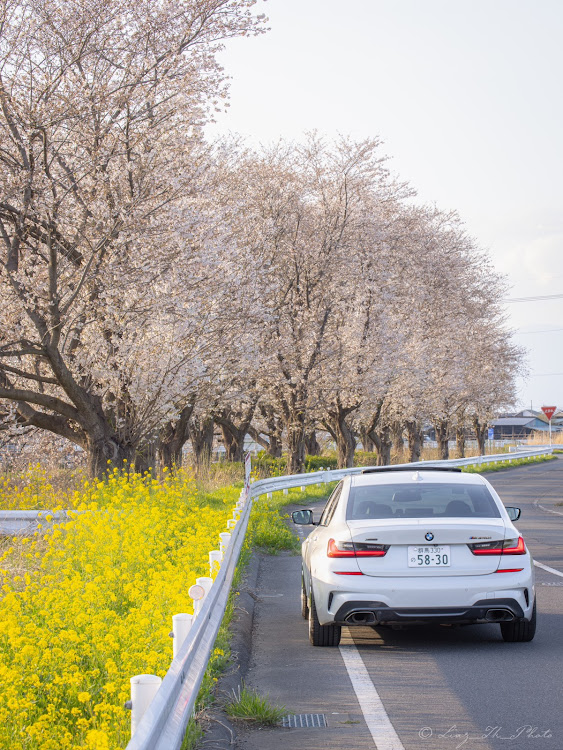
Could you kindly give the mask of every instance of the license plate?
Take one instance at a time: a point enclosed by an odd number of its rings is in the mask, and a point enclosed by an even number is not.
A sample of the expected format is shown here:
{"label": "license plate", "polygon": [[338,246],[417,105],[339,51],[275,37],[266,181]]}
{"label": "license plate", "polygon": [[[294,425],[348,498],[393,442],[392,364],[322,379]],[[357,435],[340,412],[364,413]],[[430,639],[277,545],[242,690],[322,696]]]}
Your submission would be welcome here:
{"label": "license plate", "polygon": [[442,546],[424,545],[426,546],[408,546],[408,567],[446,567],[450,565],[450,545]]}

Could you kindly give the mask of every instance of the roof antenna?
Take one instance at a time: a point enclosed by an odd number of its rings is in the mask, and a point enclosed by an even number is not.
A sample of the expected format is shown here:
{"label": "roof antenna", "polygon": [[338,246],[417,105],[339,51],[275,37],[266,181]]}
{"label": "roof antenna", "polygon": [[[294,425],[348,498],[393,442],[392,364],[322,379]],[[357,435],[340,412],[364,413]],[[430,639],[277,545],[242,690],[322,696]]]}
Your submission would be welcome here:
{"label": "roof antenna", "polygon": [[423,479],[423,478],[419,471],[416,471],[412,477],[412,480],[415,481],[422,481]]}

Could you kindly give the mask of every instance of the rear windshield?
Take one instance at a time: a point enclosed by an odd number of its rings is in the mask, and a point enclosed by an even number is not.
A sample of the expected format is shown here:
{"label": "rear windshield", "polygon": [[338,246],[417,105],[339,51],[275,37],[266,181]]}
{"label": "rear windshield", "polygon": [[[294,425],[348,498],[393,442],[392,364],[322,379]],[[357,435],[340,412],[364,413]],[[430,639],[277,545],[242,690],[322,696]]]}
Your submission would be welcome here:
{"label": "rear windshield", "polygon": [[380,484],[372,486],[352,487],[350,491],[347,509],[347,520],[395,518],[457,518],[462,517],[485,518],[500,518],[500,513],[492,496],[487,487],[476,485],[446,484],[442,483],[430,484],[424,483],[424,486],[411,487],[404,484]]}

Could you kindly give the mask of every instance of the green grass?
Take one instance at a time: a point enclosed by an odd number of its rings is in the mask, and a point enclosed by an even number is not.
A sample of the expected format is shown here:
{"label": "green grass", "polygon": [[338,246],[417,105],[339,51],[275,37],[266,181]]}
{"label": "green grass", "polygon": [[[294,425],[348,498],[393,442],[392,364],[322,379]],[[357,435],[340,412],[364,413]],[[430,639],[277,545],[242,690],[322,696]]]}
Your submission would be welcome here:
{"label": "green grass", "polygon": [[268,697],[262,696],[255,690],[250,690],[243,686],[233,693],[232,699],[226,704],[225,709],[226,713],[233,719],[250,723],[261,726],[274,726],[279,724],[286,711],[285,706],[278,706],[271,703]]}
{"label": "green grass", "polygon": [[283,551],[297,552],[299,547],[295,536],[287,525],[288,516],[282,510],[275,501],[260,497],[254,503],[248,533],[248,538],[252,547],[267,554],[277,554]]}
{"label": "green grass", "polygon": [[183,741],[181,746],[181,750],[194,750],[203,736],[203,731],[196,719],[192,717],[189,721],[186,730]]}
{"label": "green grass", "polygon": [[545,455],[547,456],[542,456],[509,460],[484,463],[466,466],[463,467],[463,471],[469,473],[479,473],[499,471],[505,469],[514,468],[525,465],[541,463],[552,460],[556,457],[552,455]]}

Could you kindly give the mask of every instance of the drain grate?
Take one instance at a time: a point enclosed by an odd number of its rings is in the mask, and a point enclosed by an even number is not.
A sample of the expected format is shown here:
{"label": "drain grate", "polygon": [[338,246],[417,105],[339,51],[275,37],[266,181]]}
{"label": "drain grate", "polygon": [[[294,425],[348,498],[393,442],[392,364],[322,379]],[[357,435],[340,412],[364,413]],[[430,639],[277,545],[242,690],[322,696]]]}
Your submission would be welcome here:
{"label": "drain grate", "polygon": [[326,718],[324,714],[289,714],[291,715],[284,716],[282,720],[282,726],[292,728],[326,728],[327,726]]}

